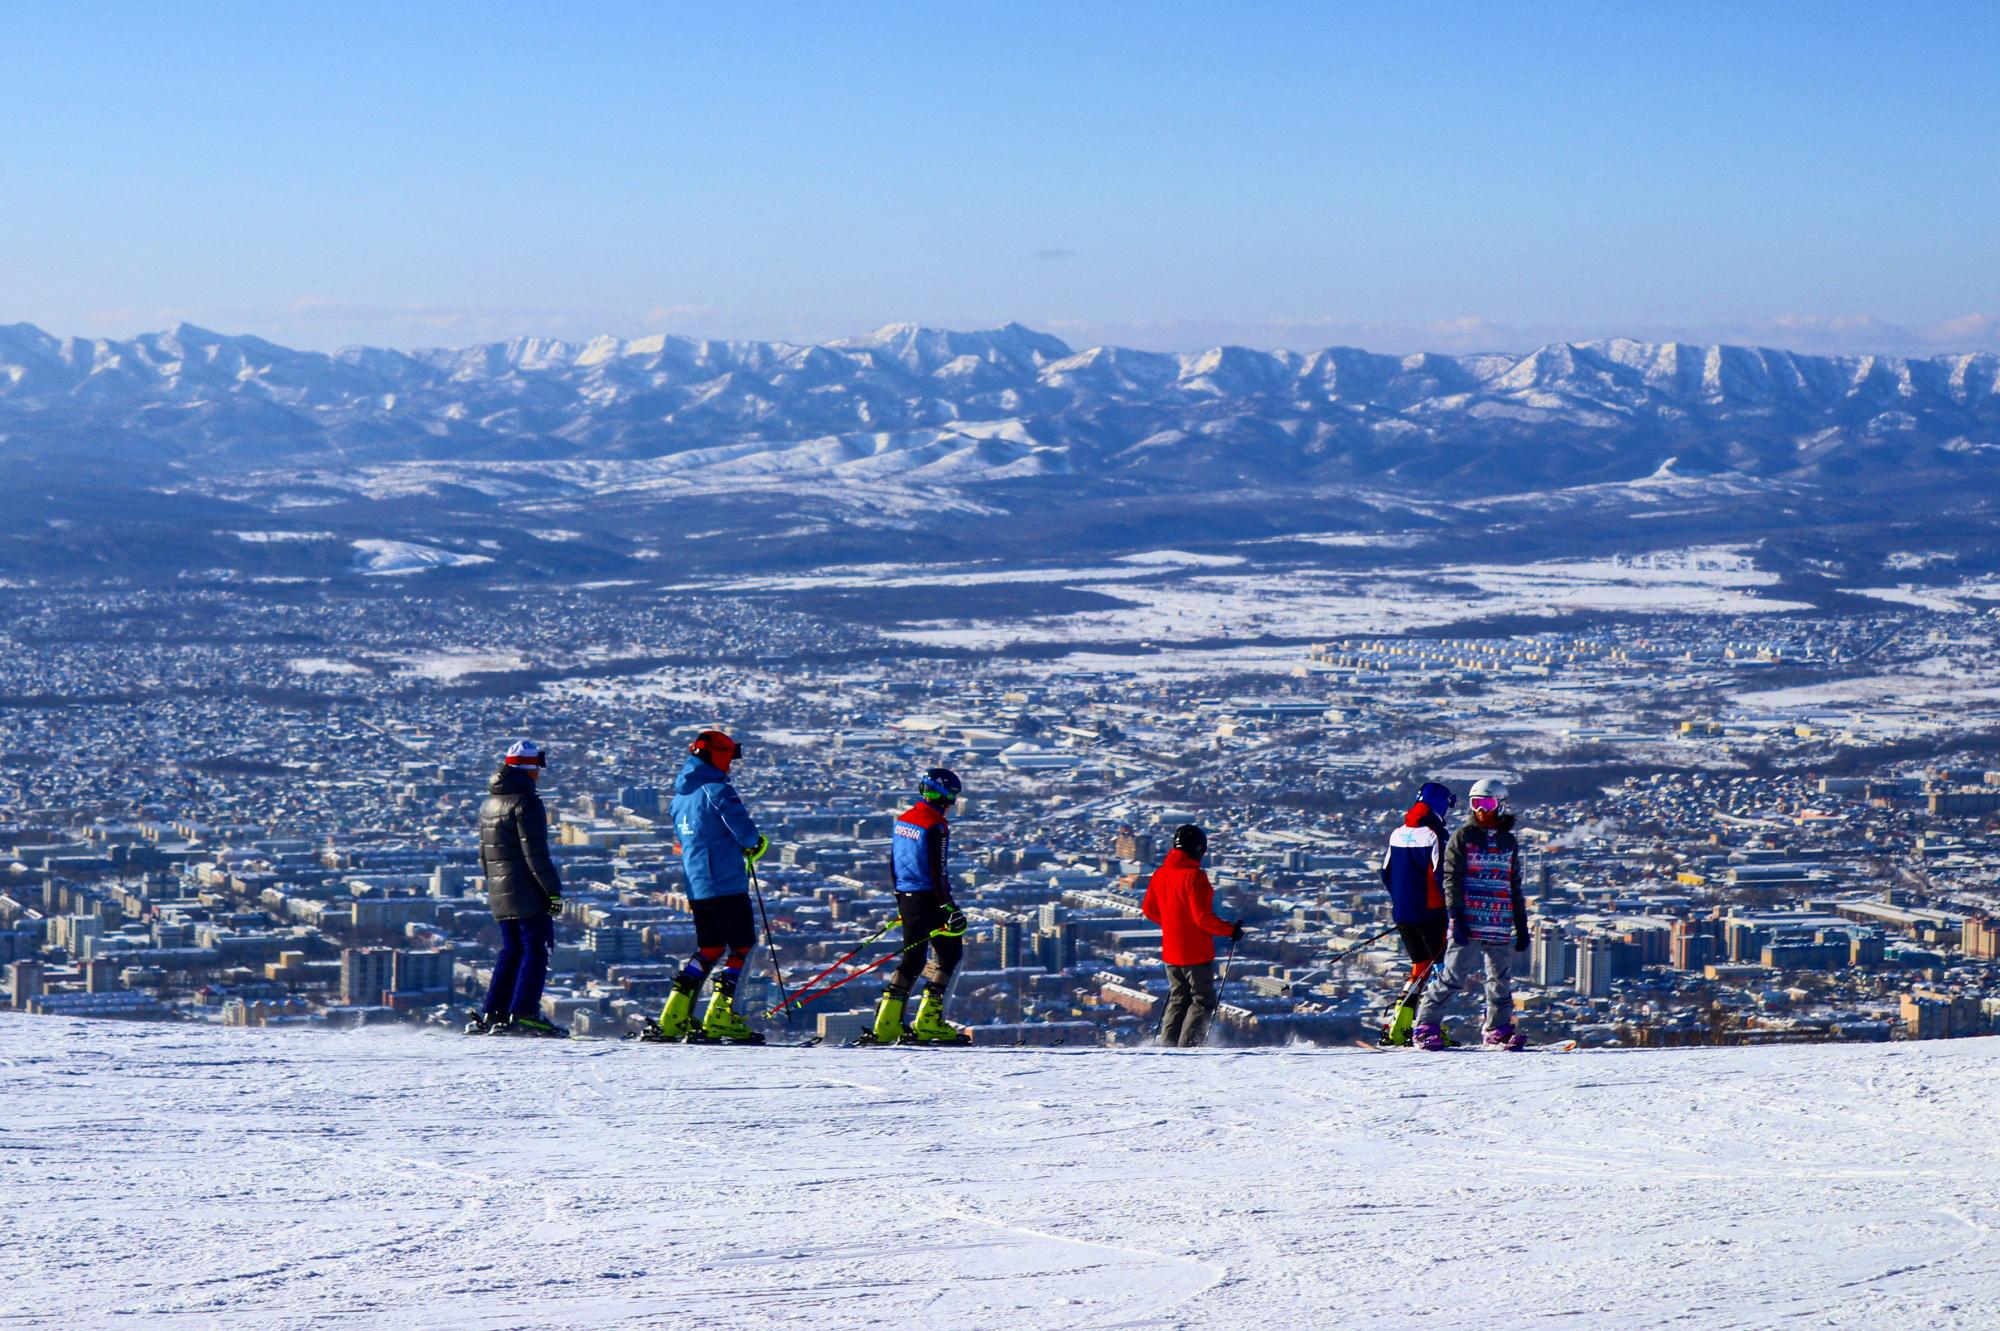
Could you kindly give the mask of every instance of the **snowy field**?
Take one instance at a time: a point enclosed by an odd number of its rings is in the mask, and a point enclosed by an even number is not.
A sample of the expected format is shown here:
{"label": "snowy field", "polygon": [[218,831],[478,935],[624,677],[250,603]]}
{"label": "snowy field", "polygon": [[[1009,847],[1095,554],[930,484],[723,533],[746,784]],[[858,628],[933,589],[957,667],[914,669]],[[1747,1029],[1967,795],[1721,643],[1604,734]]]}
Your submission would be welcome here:
{"label": "snowy field", "polygon": [[1313,1051],[739,1050],[481,1041],[404,1029],[332,1034],[76,1022],[1,1015],[0,1214],[0,1325],[67,1328],[1012,1327],[1518,1328],[2000,1326],[2000,1164],[1990,1120],[1998,1042],[1530,1056]]}

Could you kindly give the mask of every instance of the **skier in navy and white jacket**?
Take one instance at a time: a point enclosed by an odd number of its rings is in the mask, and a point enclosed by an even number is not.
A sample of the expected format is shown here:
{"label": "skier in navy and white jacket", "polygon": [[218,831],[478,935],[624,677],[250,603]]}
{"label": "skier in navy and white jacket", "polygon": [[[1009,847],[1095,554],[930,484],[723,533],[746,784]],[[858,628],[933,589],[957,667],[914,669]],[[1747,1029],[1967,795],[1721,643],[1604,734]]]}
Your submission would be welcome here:
{"label": "skier in navy and white jacket", "polygon": [[[891,835],[890,872],[905,942],[899,963],[878,1002],[874,1022],[864,1039],[870,1043],[966,1043],[971,1038],[942,1018],[950,980],[963,957],[963,938],[969,923],[954,899],[949,874],[949,813],[962,793],[962,781],[950,769],[932,768],[917,780],[917,802],[897,819]],[[925,984],[914,1021],[906,1027],[902,1022],[908,999],[920,975]]]}
{"label": "skier in navy and white jacket", "polygon": [[1512,980],[1516,959],[1528,949],[1528,925],[1514,817],[1506,811],[1508,788],[1494,777],[1475,782],[1470,794],[1471,820],[1450,837],[1444,856],[1445,897],[1450,920],[1451,944],[1442,965],[1433,971],[1417,1013],[1414,1042],[1425,1049],[1440,1050],[1448,1043],[1440,1022],[1446,1005],[1455,993],[1470,987],[1483,962],[1486,1001],[1485,1044],[1519,1050],[1526,1042],[1513,1025]]}
{"label": "skier in navy and white jacket", "polygon": [[1443,862],[1448,835],[1445,818],[1457,802],[1447,786],[1429,781],[1420,788],[1417,799],[1388,840],[1380,872],[1391,899],[1392,919],[1411,961],[1410,975],[1378,1042],[1384,1045],[1410,1045],[1419,999],[1434,966],[1445,957],[1448,915],[1443,889]]}

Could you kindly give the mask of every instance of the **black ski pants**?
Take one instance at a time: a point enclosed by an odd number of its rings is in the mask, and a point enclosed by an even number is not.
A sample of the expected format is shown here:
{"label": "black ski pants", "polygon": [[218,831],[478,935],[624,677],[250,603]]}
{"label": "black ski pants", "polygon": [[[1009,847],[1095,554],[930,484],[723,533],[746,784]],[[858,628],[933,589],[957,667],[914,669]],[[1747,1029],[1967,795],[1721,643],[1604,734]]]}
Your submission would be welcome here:
{"label": "black ski pants", "polygon": [[946,905],[935,891],[896,894],[905,948],[890,982],[891,988],[905,995],[912,990],[920,976],[926,983],[942,992],[963,958],[963,943],[960,937],[930,937],[933,931],[943,925],[947,916]]}
{"label": "black ski pants", "polygon": [[1218,1005],[1215,962],[1210,961],[1192,966],[1168,966],[1169,991],[1160,1032],[1161,1046],[1195,1047],[1203,1044],[1213,1015]]}
{"label": "black ski pants", "polygon": [[1425,985],[1435,965],[1445,958],[1449,918],[1440,912],[1434,919],[1428,918],[1418,923],[1398,924],[1397,930],[1412,963],[1409,977],[1398,1001],[1399,1005],[1415,1006],[1421,997]]}

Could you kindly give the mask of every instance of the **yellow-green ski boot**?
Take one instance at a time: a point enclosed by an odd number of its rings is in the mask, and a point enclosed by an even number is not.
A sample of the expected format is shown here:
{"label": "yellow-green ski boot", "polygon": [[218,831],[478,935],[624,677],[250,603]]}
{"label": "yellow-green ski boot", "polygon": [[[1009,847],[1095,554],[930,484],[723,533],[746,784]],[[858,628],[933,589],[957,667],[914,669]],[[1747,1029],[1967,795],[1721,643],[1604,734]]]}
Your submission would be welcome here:
{"label": "yellow-green ski boot", "polygon": [[642,1032],[641,1039],[653,1042],[678,1042],[684,1040],[693,1028],[692,1011],[698,983],[691,983],[683,976],[676,981],[656,1023]]}
{"label": "yellow-green ski boot", "polygon": [[906,1003],[906,996],[892,989],[885,991],[880,999],[872,1028],[858,1039],[857,1043],[885,1045],[899,1043],[905,1038],[906,1032],[902,1024]]}
{"label": "yellow-green ski boot", "polygon": [[970,1044],[972,1039],[968,1033],[947,1023],[942,1017],[943,995],[934,988],[926,991],[919,1005],[917,1016],[910,1029],[911,1038],[918,1043],[935,1044]]}
{"label": "yellow-green ski boot", "polygon": [[1383,1046],[1406,1047],[1412,1043],[1412,1033],[1415,1023],[1416,1003],[1398,1003],[1389,1025],[1385,1026],[1377,1043]]}
{"label": "yellow-green ski boot", "polygon": [[702,1039],[733,1044],[763,1044],[765,1037],[747,1025],[733,1008],[734,982],[718,981],[704,1016],[700,1033]]}

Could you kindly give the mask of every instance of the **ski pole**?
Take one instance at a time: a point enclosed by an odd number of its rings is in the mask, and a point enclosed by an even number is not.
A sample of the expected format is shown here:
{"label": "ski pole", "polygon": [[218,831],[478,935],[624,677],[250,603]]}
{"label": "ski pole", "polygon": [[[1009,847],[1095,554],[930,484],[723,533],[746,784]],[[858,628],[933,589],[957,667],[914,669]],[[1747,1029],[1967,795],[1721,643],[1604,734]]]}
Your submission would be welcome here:
{"label": "ski pole", "polygon": [[1232,964],[1237,940],[1232,936],[1226,958],[1217,983],[1219,987],[1226,982],[1229,970]]}
{"label": "ski pole", "polygon": [[942,935],[942,929],[936,929],[899,949],[885,955],[861,970],[852,973],[831,984],[810,992],[803,990],[793,999],[801,1006],[818,999],[852,981],[868,974],[920,947],[927,945],[931,940]]}
{"label": "ski pole", "polygon": [[870,944],[902,923],[898,916],[863,939],[851,949],[801,985],[800,989],[782,1004],[769,1010],[763,1014],[765,1018],[775,1015],[781,1007],[797,1002],[821,980],[846,963]]}
{"label": "ski pole", "polygon": [[[754,861],[748,861],[747,865],[763,926],[765,942],[780,995],[784,1000],[778,1010],[786,1010],[790,1004],[762,892]],[[792,1014],[786,1011],[786,1019],[788,1027],[792,1024]]]}
{"label": "ski pole", "polygon": [[1337,965],[1345,961],[1373,943],[1395,931],[1397,926],[1392,925],[1387,928],[1353,946],[1332,959],[1329,965]]}

